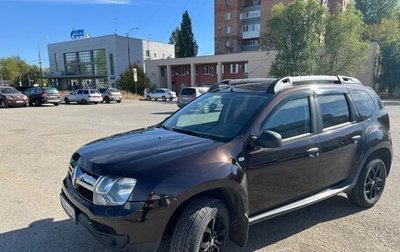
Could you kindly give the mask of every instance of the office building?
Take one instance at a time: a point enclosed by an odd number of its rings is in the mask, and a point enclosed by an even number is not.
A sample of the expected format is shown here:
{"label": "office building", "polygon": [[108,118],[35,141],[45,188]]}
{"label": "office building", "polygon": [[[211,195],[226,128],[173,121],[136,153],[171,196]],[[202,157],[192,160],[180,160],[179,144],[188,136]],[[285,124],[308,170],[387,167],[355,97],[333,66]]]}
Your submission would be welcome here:
{"label": "office building", "polygon": [[162,59],[173,58],[175,54],[173,45],[151,41],[115,35],[107,35],[98,37],[77,39],[48,45],[48,52],[50,67],[50,72],[47,77],[50,81],[51,85],[56,86],[61,89],[70,89],[86,87],[96,88],[109,86],[114,88],[121,74],[128,69],[129,64],[136,64],[145,70],[144,61],[150,59]]}

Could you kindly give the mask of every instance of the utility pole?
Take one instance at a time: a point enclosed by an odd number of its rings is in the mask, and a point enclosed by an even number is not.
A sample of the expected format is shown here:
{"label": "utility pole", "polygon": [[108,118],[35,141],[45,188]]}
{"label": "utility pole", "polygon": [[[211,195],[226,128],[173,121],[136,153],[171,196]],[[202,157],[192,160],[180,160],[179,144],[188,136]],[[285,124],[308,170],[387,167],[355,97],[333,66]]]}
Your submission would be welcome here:
{"label": "utility pole", "polygon": [[131,64],[130,48],[129,37],[129,35],[132,30],[136,30],[140,28],[137,27],[134,27],[130,29],[126,34],[127,43],[128,57],[128,68],[130,68]]}
{"label": "utility pole", "polygon": [[38,50],[39,62],[40,76],[41,82],[41,86],[44,86],[43,78],[42,63],[41,59],[40,46],[40,42],[44,40],[47,40],[48,38],[49,37],[45,37],[41,39],[38,42]]}

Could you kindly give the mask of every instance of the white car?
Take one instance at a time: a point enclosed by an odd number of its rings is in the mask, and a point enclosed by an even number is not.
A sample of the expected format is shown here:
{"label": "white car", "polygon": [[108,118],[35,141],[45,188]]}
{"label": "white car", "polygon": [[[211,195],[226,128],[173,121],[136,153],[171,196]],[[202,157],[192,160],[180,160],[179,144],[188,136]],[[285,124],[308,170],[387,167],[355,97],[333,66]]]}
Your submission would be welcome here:
{"label": "white car", "polygon": [[153,99],[157,101],[159,99],[163,100],[164,101],[168,100],[171,101],[176,98],[176,94],[175,92],[165,88],[159,88],[147,94],[146,95],[147,100],[151,100]]}
{"label": "white car", "polygon": [[103,101],[103,100],[102,96],[98,90],[94,89],[79,89],[74,91],[68,95],[64,97],[64,101],[67,105],[71,102],[75,102],[85,104],[93,103],[96,104]]}

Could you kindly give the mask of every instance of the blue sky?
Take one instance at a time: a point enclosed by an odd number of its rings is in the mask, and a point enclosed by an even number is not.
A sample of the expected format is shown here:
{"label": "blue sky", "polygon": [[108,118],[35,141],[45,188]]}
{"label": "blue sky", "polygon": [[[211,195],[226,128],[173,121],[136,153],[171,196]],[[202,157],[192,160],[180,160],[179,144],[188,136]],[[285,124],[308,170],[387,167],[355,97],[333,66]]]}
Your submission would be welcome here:
{"label": "blue sky", "polygon": [[138,31],[134,30],[129,34],[136,38],[148,39],[167,43],[170,36],[175,27],[180,25],[182,13],[187,9],[192,20],[193,30],[199,46],[199,55],[209,55],[214,53],[214,21],[213,0],[0,0],[0,57],[19,56],[31,64],[38,64],[38,41],[47,36],[49,40],[41,40],[40,47],[44,67],[48,66],[47,43],[52,43],[71,40],[70,35],[72,29],[83,29],[93,37],[115,33],[115,18],[116,22],[117,34],[124,35],[133,27],[139,27]]}

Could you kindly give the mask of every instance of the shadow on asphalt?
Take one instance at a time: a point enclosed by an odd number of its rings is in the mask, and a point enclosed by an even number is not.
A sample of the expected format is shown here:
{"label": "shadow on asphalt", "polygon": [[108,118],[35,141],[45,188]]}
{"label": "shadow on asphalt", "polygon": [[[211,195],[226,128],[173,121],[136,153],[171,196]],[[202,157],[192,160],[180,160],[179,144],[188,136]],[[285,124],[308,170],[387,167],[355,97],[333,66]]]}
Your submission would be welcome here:
{"label": "shadow on asphalt", "polygon": [[[336,196],[332,198],[311,206],[254,225],[250,227],[249,235],[249,239],[246,247],[242,249],[232,242],[228,243],[225,251],[252,251],[266,247],[310,228],[317,224],[342,218],[358,212],[363,211],[363,209],[355,206],[345,196]],[[89,234],[89,232],[79,225],[75,225],[71,220],[66,220],[54,222],[53,219],[44,219],[31,223],[28,227],[0,234],[0,251],[102,251],[106,251],[98,241]]]}

